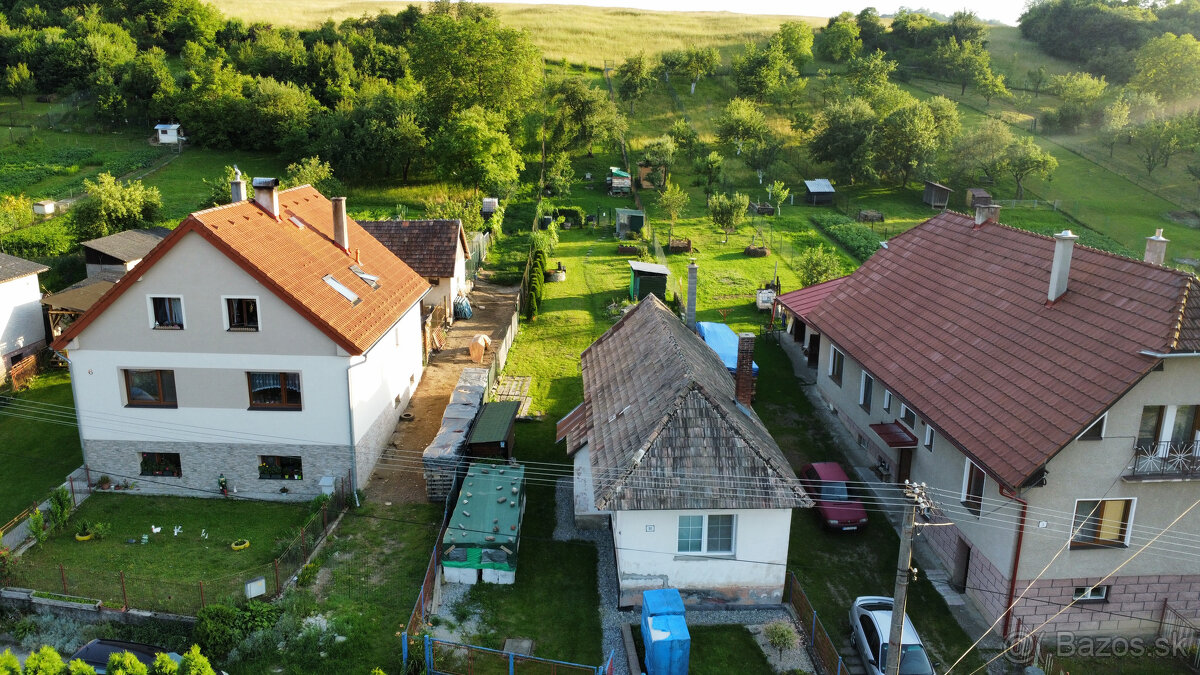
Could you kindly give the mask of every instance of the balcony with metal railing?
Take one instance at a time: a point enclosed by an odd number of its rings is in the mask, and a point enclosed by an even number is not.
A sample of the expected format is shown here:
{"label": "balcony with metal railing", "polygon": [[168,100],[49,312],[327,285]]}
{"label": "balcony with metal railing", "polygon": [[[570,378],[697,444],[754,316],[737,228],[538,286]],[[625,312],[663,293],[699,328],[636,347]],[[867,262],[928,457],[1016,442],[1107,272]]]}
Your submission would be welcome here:
{"label": "balcony with metal railing", "polygon": [[1167,481],[1200,480],[1200,441],[1195,441],[1183,443],[1166,441],[1153,441],[1139,440],[1135,446],[1132,461],[1122,478],[1127,481]]}

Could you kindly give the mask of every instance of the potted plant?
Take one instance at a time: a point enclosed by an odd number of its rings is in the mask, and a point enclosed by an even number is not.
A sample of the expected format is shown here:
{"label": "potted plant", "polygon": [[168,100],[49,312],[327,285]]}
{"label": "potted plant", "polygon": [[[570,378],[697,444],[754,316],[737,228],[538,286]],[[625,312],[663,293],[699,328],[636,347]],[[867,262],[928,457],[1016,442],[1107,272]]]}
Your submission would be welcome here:
{"label": "potted plant", "polygon": [[103,539],[111,531],[111,526],[107,523],[97,522],[93,522],[86,520],[80,520],[77,524],[75,538],[78,541],[87,541],[93,539]]}
{"label": "potted plant", "polygon": [[97,487],[102,490],[106,490],[110,488],[112,484],[112,479],[107,475],[101,475],[97,481]]}
{"label": "potted plant", "polygon": [[250,544],[249,540],[244,538],[235,540],[231,545],[231,549],[235,551],[240,551],[249,548]]}

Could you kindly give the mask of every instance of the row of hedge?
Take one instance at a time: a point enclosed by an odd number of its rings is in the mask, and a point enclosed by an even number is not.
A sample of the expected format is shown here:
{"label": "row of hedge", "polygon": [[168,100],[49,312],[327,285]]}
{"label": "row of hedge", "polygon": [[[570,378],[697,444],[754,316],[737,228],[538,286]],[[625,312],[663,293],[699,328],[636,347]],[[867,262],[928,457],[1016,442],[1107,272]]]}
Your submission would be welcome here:
{"label": "row of hedge", "polygon": [[860,224],[845,215],[833,213],[810,214],[810,219],[816,227],[836,241],[849,254],[860,262],[865,262],[880,246],[879,236],[870,228]]}

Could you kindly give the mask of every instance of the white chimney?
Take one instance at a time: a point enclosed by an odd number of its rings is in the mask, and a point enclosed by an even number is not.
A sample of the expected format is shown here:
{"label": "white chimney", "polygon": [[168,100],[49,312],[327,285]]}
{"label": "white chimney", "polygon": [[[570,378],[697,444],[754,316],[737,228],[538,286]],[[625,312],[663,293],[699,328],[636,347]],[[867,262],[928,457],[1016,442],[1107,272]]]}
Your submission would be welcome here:
{"label": "white chimney", "polygon": [[280,181],[276,178],[254,178],[252,181],[252,186],[254,190],[254,198],[257,203],[273,217],[279,219],[278,187]]}
{"label": "white chimney", "polygon": [[234,179],[230,182],[232,203],[238,203],[246,200],[246,187],[245,182],[242,178],[242,173],[235,164],[234,166],[235,174]]}
{"label": "white chimney", "polygon": [[691,258],[688,268],[688,281],[686,313],[687,319],[687,326],[694,331],[696,328],[696,307],[698,275],[698,266],[695,258]]}
{"label": "white chimney", "polygon": [[334,240],[337,245],[347,252],[349,252],[348,231],[345,197],[333,197],[331,200],[333,208],[333,218]]}
{"label": "white chimney", "polygon": [[980,226],[988,222],[998,222],[998,213],[1001,207],[995,204],[977,204],[975,207],[975,217],[974,221],[976,227]]}
{"label": "white chimney", "polygon": [[1163,229],[1159,228],[1153,236],[1147,238],[1144,259],[1145,262],[1158,265],[1163,265],[1165,259],[1166,247],[1169,240],[1163,237]]}
{"label": "white chimney", "polygon": [[1069,229],[1054,235],[1056,241],[1055,246],[1048,293],[1048,302],[1054,302],[1066,292],[1074,244],[1078,238]]}

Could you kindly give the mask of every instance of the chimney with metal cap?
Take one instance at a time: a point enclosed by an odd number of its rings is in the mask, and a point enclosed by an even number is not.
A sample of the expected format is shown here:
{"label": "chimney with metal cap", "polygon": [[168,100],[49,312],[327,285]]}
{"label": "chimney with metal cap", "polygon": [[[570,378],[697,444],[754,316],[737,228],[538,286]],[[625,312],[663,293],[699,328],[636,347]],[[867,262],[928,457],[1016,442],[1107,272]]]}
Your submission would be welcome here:
{"label": "chimney with metal cap", "polygon": [[238,203],[246,200],[246,186],[239,168],[234,164],[235,177],[231,182],[231,197],[232,203]]}
{"label": "chimney with metal cap", "polygon": [[735,397],[742,404],[748,406],[752,404],[755,394],[755,379],[753,371],[753,361],[755,334],[748,332],[738,333],[737,358],[735,376]]}
{"label": "chimney with metal cap", "polygon": [[696,330],[696,310],[697,294],[698,272],[698,266],[696,262],[696,258],[691,258],[688,268],[688,281],[686,315],[688,328],[694,331]]}
{"label": "chimney with metal cap", "polygon": [[275,178],[254,178],[252,181],[255,202],[262,208],[275,218],[279,218],[279,210],[278,193],[279,179]]}
{"label": "chimney with metal cap", "polygon": [[346,197],[333,197],[331,200],[333,208],[333,219],[334,239],[336,244],[349,253],[348,230],[346,208]]}
{"label": "chimney with metal cap", "polygon": [[998,213],[1001,207],[995,204],[977,204],[975,207],[975,226],[978,227],[990,222],[998,222]]}
{"label": "chimney with metal cap", "polygon": [[1054,302],[1066,292],[1074,244],[1078,238],[1069,229],[1054,235],[1055,240],[1055,246],[1048,293],[1048,302]]}
{"label": "chimney with metal cap", "polygon": [[1163,229],[1159,228],[1153,236],[1147,237],[1144,259],[1145,262],[1158,265],[1163,265],[1165,259],[1166,247],[1169,240],[1163,237]]}

